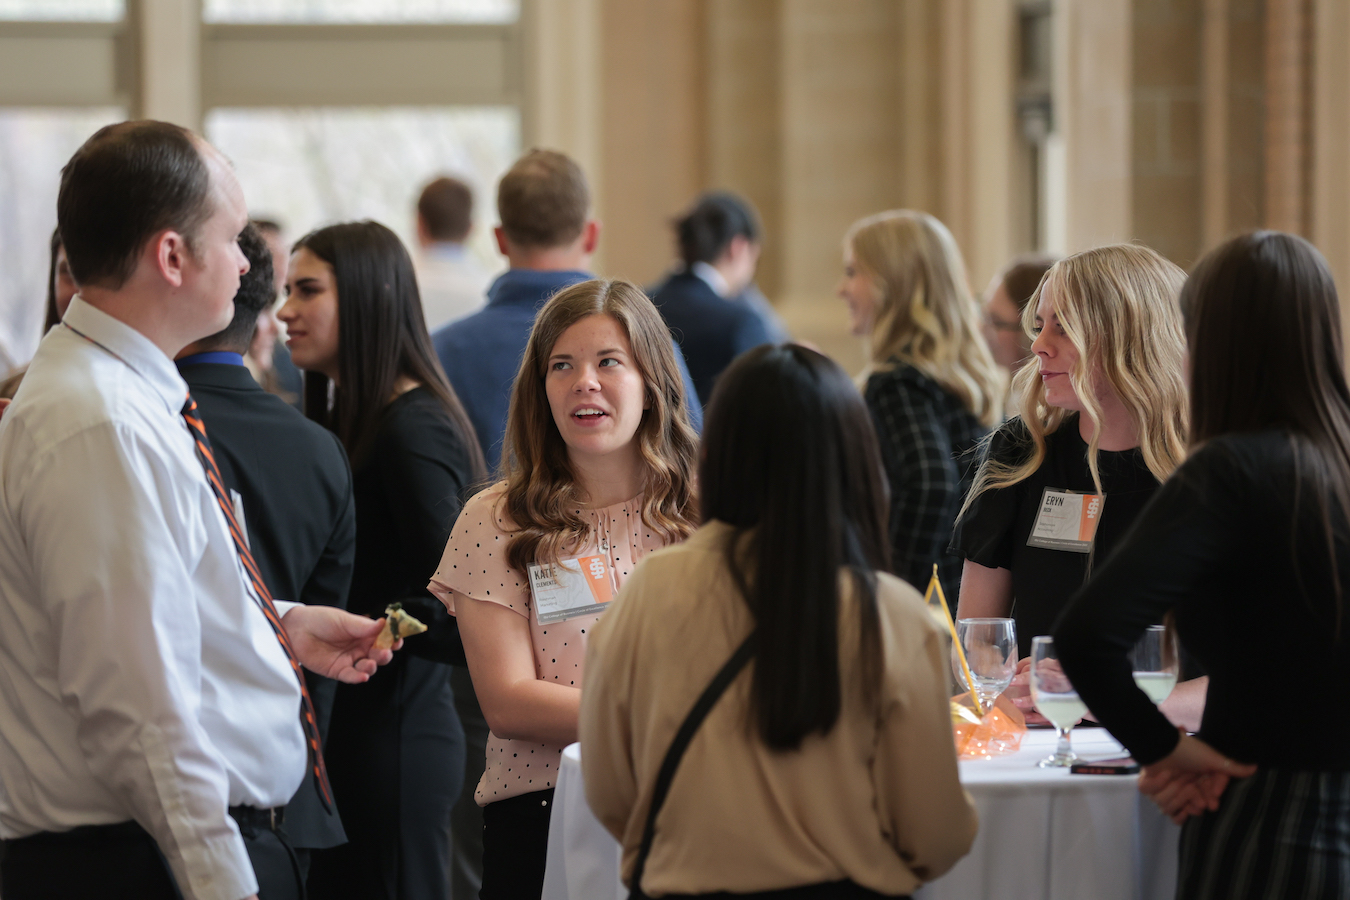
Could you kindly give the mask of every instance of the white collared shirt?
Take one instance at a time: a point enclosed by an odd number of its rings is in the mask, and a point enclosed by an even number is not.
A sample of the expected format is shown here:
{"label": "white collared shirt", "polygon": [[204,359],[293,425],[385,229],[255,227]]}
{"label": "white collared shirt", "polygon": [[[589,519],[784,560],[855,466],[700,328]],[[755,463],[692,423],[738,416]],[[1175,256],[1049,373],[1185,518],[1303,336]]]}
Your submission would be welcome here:
{"label": "white collared shirt", "polygon": [[228,805],[271,807],[285,804],[299,787],[306,765],[298,683],[281,645],[243,583],[236,551],[181,414],[188,390],[171,360],[145,336],[76,297],[61,326],[44,337],[14,402],[0,423],[0,838],[136,819],[157,840],[185,896],[194,900],[236,900],[257,890],[256,879]]}
{"label": "white collared shirt", "polygon": [[731,294],[730,286],[727,280],[718,269],[706,262],[698,261],[689,266],[689,272],[706,283],[719,297],[726,298]]}
{"label": "white collared shirt", "polygon": [[416,274],[422,306],[428,331],[433,332],[482,308],[486,303],[487,290],[495,275],[482,266],[474,256],[461,244],[439,242],[426,247],[417,259]]}

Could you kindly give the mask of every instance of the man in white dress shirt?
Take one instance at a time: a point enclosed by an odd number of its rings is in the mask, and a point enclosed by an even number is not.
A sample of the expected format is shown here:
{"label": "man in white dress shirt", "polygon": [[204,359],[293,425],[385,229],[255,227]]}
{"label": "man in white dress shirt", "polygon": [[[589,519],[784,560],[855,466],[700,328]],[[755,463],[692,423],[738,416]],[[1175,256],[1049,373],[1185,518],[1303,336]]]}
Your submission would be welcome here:
{"label": "man in white dress shirt", "polygon": [[[179,349],[228,325],[245,260],[235,240],[248,222],[242,192],[226,161],[211,146],[175,125],[136,121],[101,129],[63,168],[57,219],[80,291],[63,325],[44,338],[19,394],[0,420],[0,837],[5,840],[0,886],[3,898],[184,898],[217,900],[300,896],[280,868],[287,856],[272,819],[300,784],[308,761],[297,671],[243,574],[240,555],[183,417],[188,391],[172,361]],[[391,654],[371,647],[380,624],[327,607],[276,603],[276,613],[299,663],[348,682],[364,681]]]}
{"label": "man in white dress shirt", "polygon": [[472,227],[473,198],[470,186],[456,178],[440,177],[427,184],[420,194],[417,206],[417,231],[420,253],[417,262],[417,279],[427,326],[429,333],[482,308],[486,302],[486,295],[492,276],[464,245]]}

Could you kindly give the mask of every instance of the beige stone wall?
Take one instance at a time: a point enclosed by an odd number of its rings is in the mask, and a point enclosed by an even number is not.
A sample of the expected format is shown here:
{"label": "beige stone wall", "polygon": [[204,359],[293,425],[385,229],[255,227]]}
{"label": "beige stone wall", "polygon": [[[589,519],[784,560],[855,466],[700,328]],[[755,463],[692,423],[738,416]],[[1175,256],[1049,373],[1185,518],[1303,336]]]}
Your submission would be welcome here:
{"label": "beige stone wall", "polygon": [[[890,207],[922,208],[948,223],[961,246],[976,290],[1015,253],[1034,249],[1029,218],[1033,186],[1029,152],[1015,122],[1019,0],[527,0],[530,140],[574,151],[591,172],[605,229],[598,269],[649,284],[674,259],[669,220],[700,191],[718,187],[743,193],[759,208],[767,235],[758,281],[796,330],[856,371],[863,357],[834,292],[840,269],[840,238],[854,218]],[[1186,267],[1228,234],[1254,227],[1284,226],[1313,236],[1342,279],[1350,268],[1350,56],[1350,4],[1343,0],[1057,0],[1054,6],[1054,136],[1047,151],[1045,233],[1065,252],[1113,241],[1140,240]]]}
{"label": "beige stone wall", "polygon": [[1201,112],[1203,59],[1201,51],[1203,13],[1201,0],[1135,0],[1133,7],[1132,60],[1133,64],[1132,155],[1132,236],[1186,267],[1195,262],[1202,250]]}

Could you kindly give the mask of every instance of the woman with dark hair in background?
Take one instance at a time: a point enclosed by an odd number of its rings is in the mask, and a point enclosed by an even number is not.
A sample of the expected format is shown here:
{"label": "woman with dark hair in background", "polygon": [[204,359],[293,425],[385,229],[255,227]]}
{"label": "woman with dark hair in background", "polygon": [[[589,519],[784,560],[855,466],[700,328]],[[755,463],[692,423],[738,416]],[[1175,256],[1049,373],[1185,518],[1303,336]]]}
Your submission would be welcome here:
{"label": "woman with dark hair in background", "polygon": [[455,624],[425,588],[427,573],[433,571],[467,490],[486,476],[474,431],[432,351],[410,258],[394,232],[376,222],[334,225],[308,234],[295,244],[287,279],[288,298],[281,312],[294,362],[305,371],[305,412],[338,435],[352,460],[358,534],[348,610],[376,617],[395,601],[430,627],[429,633],[410,638],[395,660],[364,685],[340,685],[335,698],[326,753],[331,780],[350,844],[315,854],[308,892],[315,898],[445,898],[448,893],[449,814],[462,782],[464,738],[454,707],[449,664],[465,664]]}
{"label": "woman with dark hair in background", "polygon": [[1008,370],[1011,377],[1032,356],[1031,340],[1023,326],[1023,313],[1046,273],[1053,265],[1056,259],[1040,256],[1016,259],[994,278],[987,289],[983,305],[983,333],[996,363]]}
{"label": "woman with dark hair in background", "polygon": [[739,353],[764,343],[787,339],[781,324],[758,292],[750,294],[760,250],[761,230],[753,210],[741,199],[729,193],[715,192],[706,194],[675,224],[678,248],[683,267],[652,291],[652,298],[681,347],[700,398],[710,398],[717,377]]}
{"label": "woman with dark hair in background", "polygon": [[[591,280],[568,286],[548,300],[535,319],[512,394],[503,459],[503,480],[472,498],[464,507],[430,587],[459,621],[475,689],[491,731],[476,800],[484,809],[482,900],[538,900],[543,885],[553,793],[563,748],[576,740],[587,635],[639,560],[651,551],[686,538],[695,528],[694,471],[698,439],[690,424],[675,350],[662,319],[642,291],[628,282]],[[569,583],[580,591],[559,596]]]}
{"label": "woman with dark hair in background", "polygon": [[[972,804],[960,787],[948,708],[946,644],[915,589],[886,573],[889,540],[880,455],[867,408],[847,375],[829,359],[799,345],[752,349],[726,371],[708,412],[699,480],[704,524],[686,543],[653,554],[635,570],[611,614],[592,631],[582,703],[581,734],[587,799],[600,821],[623,843],[623,879],[645,895],[785,896],[799,899],[903,896],[948,870],[971,847],[977,824]],[[658,771],[682,721],[715,674],[749,638],[754,667],[734,679],[698,729],[677,769],[639,885],[633,881]]]}
{"label": "woman with dark hair in background", "polygon": [[[1139,786],[1174,820],[1183,821],[1177,896],[1189,900],[1347,896],[1350,892],[1350,724],[1337,705],[1350,691],[1350,644],[1346,640],[1345,586],[1350,582],[1350,392],[1345,377],[1339,300],[1327,263],[1305,239],[1277,232],[1257,232],[1236,237],[1203,257],[1180,294],[1190,360],[1191,455],[1158,490],[1125,541],[1079,594],[1054,629],[1060,662],[1087,706],[1145,767]],[[1171,612],[1178,634],[1211,677],[1198,737],[1179,733],[1133,683],[1127,654],[1145,628]]]}
{"label": "woman with dark hair in background", "polygon": [[[69,270],[59,232],[54,229],[50,241],[50,258],[44,321],[42,333],[44,337],[55,325],[59,324],[78,289]],[[13,399],[27,369],[26,365],[17,369],[0,382],[0,399]]]}

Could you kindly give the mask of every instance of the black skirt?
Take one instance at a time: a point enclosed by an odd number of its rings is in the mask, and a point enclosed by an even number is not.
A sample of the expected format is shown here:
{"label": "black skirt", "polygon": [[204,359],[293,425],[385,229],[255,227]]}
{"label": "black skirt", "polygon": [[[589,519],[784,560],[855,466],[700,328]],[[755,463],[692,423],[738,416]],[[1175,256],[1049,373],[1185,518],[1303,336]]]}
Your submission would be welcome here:
{"label": "black skirt", "polygon": [[1350,896],[1350,772],[1303,772],[1263,769],[1250,778],[1234,780],[1222,796],[1219,810],[1189,819],[1181,832],[1177,900],[1297,900],[1301,898],[1338,898]]}

